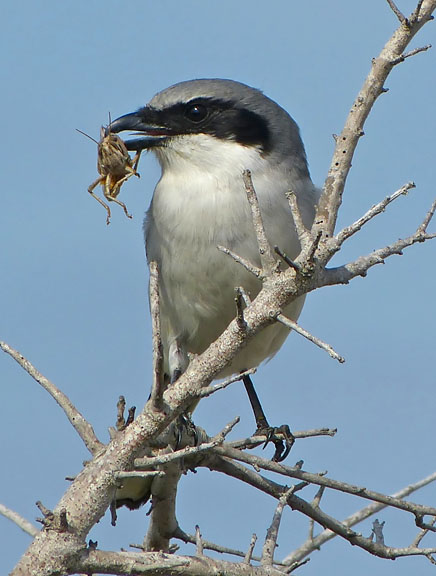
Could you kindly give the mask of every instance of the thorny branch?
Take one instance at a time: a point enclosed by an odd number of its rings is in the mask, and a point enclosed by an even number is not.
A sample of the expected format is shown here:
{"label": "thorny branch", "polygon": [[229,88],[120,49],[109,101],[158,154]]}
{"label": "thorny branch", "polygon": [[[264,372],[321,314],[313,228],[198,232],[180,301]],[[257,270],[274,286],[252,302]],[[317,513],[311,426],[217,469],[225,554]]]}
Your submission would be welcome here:
{"label": "thorny branch", "polygon": [[[403,21],[393,2],[389,2],[401,23],[372,65],[371,70],[353,105],[342,132],[337,139],[333,158],[312,230],[308,232],[299,225],[291,193],[289,198],[303,250],[289,270],[281,271],[266,237],[254,188],[248,173],[244,172],[244,183],[250,205],[261,257],[262,270],[223,247],[218,248],[265,282],[262,290],[243,310],[245,330],[240,330],[236,318],[226,330],[201,356],[193,358],[185,373],[161,395],[166,411],[154,411],[151,402],[137,418],[104,447],[97,439],[91,427],[65,397],[25,359],[6,344],[0,345],[51,394],[61,406],[94,457],[75,479],[52,513],[54,517],[61,519],[60,525],[47,528],[38,533],[12,574],[46,576],[79,572],[127,574],[135,573],[208,575],[219,570],[223,574],[284,574],[279,564],[252,567],[249,562],[225,563],[201,556],[196,558],[150,553],[138,554],[105,552],[86,547],[85,537],[108,507],[117,488],[117,473],[131,471],[136,457],[174,421],[233,359],[250,338],[278,319],[285,306],[300,296],[322,286],[347,282],[356,276],[365,274],[374,265],[416,243],[435,238],[427,229],[436,209],[435,202],[414,234],[338,268],[327,270],[326,266],[345,240],[384,208],[375,208],[352,226],[334,236],[336,220],[352,159],[366,120],[377,98],[384,90],[384,83],[392,68],[406,58],[423,50],[404,52],[411,40],[425,23],[431,19],[436,6],[436,0],[420,0],[414,13]],[[374,501],[365,509],[367,514],[376,507],[393,506],[415,515],[416,522],[427,530],[433,529],[433,520],[423,526],[423,515],[436,515],[436,509],[406,502],[402,498],[386,496],[360,487],[339,483],[323,475],[304,472],[299,466],[291,467],[269,463],[223,444],[185,458],[198,460],[192,464],[222,472],[247,483],[277,499],[283,498],[289,506],[325,528],[325,540],[333,533],[381,558],[394,558],[407,555],[425,555],[432,563],[436,548],[420,548],[415,544],[405,548],[392,548],[364,537],[350,528],[354,520],[339,521],[324,512],[318,502],[308,502],[296,494],[310,483],[360,496]],[[161,513],[169,519],[168,529],[160,540],[145,539],[144,550],[167,549],[170,535],[176,534],[178,528],[174,510],[175,496]],[[255,470],[262,468],[298,479],[299,483],[292,490],[264,477]],[[166,464],[167,479],[156,475],[156,481],[167,481],[174,493],[182,470],[180,459]],[[290,567],[298,565],[300,559],[292,558]],[[156,536],[151,525],[148,535]],[[154,517],[158,517],[156,501]],[[237,460],[252,466],[253,470]],[[270,465],[281,467],[273,470]]]}

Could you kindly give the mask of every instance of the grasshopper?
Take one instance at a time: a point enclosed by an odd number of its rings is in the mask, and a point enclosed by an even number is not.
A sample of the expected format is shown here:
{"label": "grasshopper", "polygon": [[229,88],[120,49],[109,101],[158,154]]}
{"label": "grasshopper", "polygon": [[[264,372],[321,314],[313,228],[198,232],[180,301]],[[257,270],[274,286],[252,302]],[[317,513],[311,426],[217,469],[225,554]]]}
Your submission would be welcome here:
{"label": "grasshopper", "polygon": [[141,151],[137,152],[132,160],[130,156],[123,140],[117,135],[110,132],[106,134],[106,129],[102,126],[100,134],[100,141],[97,142],[98,148],[98,152],[97,169],[100,176],[88,187],[88,192],[107,210],[107,216],[106,223],[110,224],[111,212],[109,205],[94,193],[94,189],[101,184],[105,199],[110,202],[114,202],[122,207],[127,217],[132,218],[127,209],[126,205],[121,201],[117,197],[124,182],[134,175],[140,177],[137,168],[139,162]]}

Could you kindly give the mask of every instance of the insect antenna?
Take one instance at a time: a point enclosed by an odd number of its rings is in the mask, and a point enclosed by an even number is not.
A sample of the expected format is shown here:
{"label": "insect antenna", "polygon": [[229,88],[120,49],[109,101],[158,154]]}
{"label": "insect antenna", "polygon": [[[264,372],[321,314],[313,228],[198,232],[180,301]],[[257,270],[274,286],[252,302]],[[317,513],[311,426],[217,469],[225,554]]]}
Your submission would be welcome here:
{"label": "insect antenna", "polygon": [[82,131],[81,130],[76,128],[76,131],[80,133],[88,138],[98,145],[100,143],[92,137],[86,133]]}

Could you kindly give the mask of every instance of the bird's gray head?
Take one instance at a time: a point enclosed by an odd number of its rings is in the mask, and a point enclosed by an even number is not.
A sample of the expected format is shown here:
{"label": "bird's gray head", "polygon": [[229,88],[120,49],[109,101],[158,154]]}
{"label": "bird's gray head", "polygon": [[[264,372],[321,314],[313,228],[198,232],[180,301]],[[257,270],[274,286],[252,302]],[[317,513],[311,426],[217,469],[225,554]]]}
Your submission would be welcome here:
{"label": "bird's gray head", "polygon": [[133,113],[127,114],[113,121],[107,129],[113,132],[132,131],[139,137],[126,141],[127,148],[131,150],[154,149],[161,160],[173,149],[191,149],[191,159],[198,150],[207,148],[206,142],[212,143],[213,152],[218,160],[219,148],[218,143],[234,143],[245,149],[254,150],[271,161],[292,163],[295,169],[307,173],[306,158],[298,127],[285,110],[258,90],[232,80],[216,79],[199,79],[176,84],[155,95],[147,105]]}

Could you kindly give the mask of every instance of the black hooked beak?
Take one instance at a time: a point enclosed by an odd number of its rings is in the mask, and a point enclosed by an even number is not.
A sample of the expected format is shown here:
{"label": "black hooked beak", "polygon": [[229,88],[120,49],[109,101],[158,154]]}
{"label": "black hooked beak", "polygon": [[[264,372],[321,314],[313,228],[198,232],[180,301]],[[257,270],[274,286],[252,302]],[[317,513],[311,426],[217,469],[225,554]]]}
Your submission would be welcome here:
{"label": "black hooked beak", "polygon": [[172,132],[166,128],[158,125],[152,121],[147,120],[148,113],[148,108],[142,108],[136,112],[124,115],[111,122],[105,129],[105,135],[112,133],[119,133],[128,130],[141,137],[127,140],[125,140],[125,144],[128,150],[133,151],[138,151],[151,148],[162,144]]}

